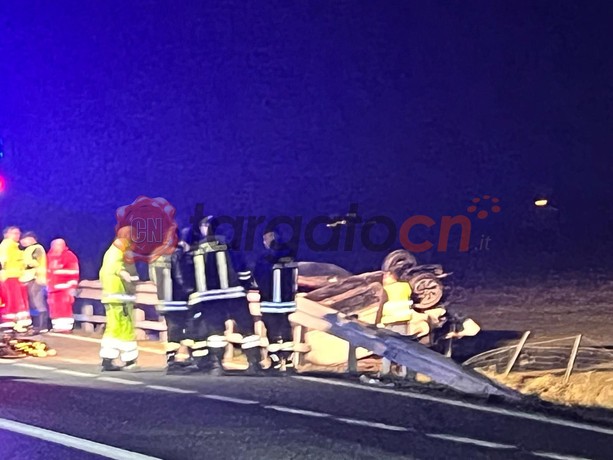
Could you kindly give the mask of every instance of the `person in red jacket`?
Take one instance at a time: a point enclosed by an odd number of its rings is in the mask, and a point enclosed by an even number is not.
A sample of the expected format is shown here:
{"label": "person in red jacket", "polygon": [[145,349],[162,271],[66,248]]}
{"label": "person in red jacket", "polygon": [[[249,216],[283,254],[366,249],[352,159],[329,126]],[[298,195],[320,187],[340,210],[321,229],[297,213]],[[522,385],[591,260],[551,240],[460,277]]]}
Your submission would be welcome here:
{"label": "person in red jacket", "polygon": [[72,308],[74,301],[74,290],[77,288],[79,279],[79,264],[76,256],[67,246],[63,239],[56,239],[51,242],[50,250],[47,255],[47,265],[48,269],[47,278],[49,311],[52,323],[53,330],[57,332],[71,332],[74,326],[74,321]]}

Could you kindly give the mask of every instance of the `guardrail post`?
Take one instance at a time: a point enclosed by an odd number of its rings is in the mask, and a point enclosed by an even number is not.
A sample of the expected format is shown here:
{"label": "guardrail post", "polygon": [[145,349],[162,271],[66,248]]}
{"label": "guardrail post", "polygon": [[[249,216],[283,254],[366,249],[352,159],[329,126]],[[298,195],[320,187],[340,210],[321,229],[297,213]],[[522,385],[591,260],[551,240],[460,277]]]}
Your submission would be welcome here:
{"label": "guardrail post", "polygon": [[506,377],[509,374],[520,355],[523,348],[530,334],[530,331],[525,331],[521,339],[516,348],[514,353],[505,370],[503,375]]}
{"label": "guardrail post", "polygon": [[[357,356],[356,352],[358,348],[349,343],[348,360],[348,373],[354,375],[358,374]],[[352,315],[347,317],[350,319],[357,319],[359,315]]]}
{"label": "guardrail post", "polygon": [[578,351],[580,343],[582,339],[582,335],[580,333],[575,339],[569,360],[565,374],[563,382],[565,385],[569,381],[574,365]]}
{"label": "guardrail post", "polygon": [[[134,308],[133,313],[133,319],[135,324],[139,324],[141,322],[145,320],[145,311],[140,308]],[[137,327],[135,330],[136,335],[136,339],[140,341],[147,340],[147,334],[145,330]]]}
{"label": "guardrail post", "polygon": [[[81,310],[81,314],[85,317],[92,317],[94,312],[94,310],[93,305],[89,304],[87,304],[82,306]],[[89,333],[94,333],[95,329],[95,327],[93,323],[89,322],[82,322],[81,324],[81,328],[84,332]]]}
{"label": "guardrail post", "polygon": [[[301,343],[303,343],[303,326],[301,325],[294,324],[292,328],[294,348],[299,349]],[[294,367],[297,368],[303,365],[304,358],[304,353],[299,352],[294,350],[293,357]]]}
{"label": "guardrail post", "polygon": [[348,373],[354,375],[358,373],[357,364],[357,362],[356,347],[350,344],[349,343],[348,365]]}
{"label": "guardrail post", "polygon": [[[234,354],[235,346],[233,342],[228,342],[225,348],[223,359],[223,361],[227,363],[232,362],[234,358]],[[228,320],[225,324],[225,329],[224,333],[226,337],[234,332],[234,321]]]}
{"label": "guardrail post", "polygon": [[168,337],[167,326],[165,317],[161,314],[159,322],[163,325],[165,329],[159,332],[159,341],[162,342],[166,342],[168,341]]}

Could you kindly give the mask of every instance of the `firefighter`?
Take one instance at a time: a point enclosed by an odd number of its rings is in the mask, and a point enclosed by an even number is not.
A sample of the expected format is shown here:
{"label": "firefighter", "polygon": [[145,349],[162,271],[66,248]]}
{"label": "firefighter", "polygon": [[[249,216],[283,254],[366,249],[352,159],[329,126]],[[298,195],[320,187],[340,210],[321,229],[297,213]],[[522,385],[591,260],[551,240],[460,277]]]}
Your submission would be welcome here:
{"label": "firefighter", "polygon": [[19,246],[21,232],[18,227],[12,226],[5,229],[3,234],[4,238],[0,245],[0,280],[4,305],[2,313],[2,326],[5,328],[13,328],[18,332],[25,332],[32,323],[30,318],[26,287],[19,281],[25,272],[25,266],[23,254]]}
{"label": "firefighter", "polygon": [[[181,373],[192,364],[194,358],[192,349],[194,345],[194,341],[191,335],[192,312],[187,304],[188,297],[195,291],[195,278],[192,258],[190,253],[191,229],[187,228],[181,231],[177,248],[171,256],[163,256],[154,261],[150,266],[150,278],[156,284],[159,302],[156,307],[158,312],[165,317],[168,333],[168,340],[166,346],[167,373]],[[187,347],[188,353],[184,360],[178,360],[181,347]],[[194,357],[203,356],[202,351],[198,351]]]}
{"label": "firefighter", "polygon": [[[199,222],[199,241],[192,249],[191,253],[194,263],[196,287],[196,292],[190,295],[188,303],[193,309],[195,342],[193,348],[193,355],[196,359],[198,367],[212,375],[221,375],[224,370],[222,364],[224,354],[228,342],[240,346],[248,361],[247,374],[257,374],[261,371],[260,362],[260,337],[255,334],[253,318],[249,311],[245,288],[251,277],[250,273],[245,271],[237,273],[234,268],[233,258],[236,259],[236,253],[229,251],[222,238],[216,235],[214,216],[207,216]],[[232,330],[230,334],[225,333],[226,329]]]}
{"label": "firefighter", "polygon": [[26,232],[22,237],[20,241],[23,251],[25,270],[20,280],[26,287],[33,328],[33,333],[43,333],[48,332],[48,317],[46,296],[47,270],[47,260],[45,248],[37,241],[36,235],[32,232]]}
{"label": "firefighter", "polygon": [[[131,248],[131,227],[123,227],[118,230],[116,238],[104,255],[102,266],[99,273],[100,281],[102,285],[102,300],[106,313],[106,326],[101,343],[100,356],[102,360],[102,371],[115,371],[134,368],[138,357],[138,351],[132,313],[135,300],[135,277],[130,274],[135,272],[134,267],[125,261],[125,253]],[[119,358],[125,364],[121,367],[115,364],[115,360]]]}
{"label": "firefighter", "polygon": [[77,257],[67,246],[65,240],[59,238],[52,241],[47,257],[48,269],[47,273],[48,283],[48,301],[52,325],[54,332],[67,333],[72,332],[74,325],[73,309],[74,299],[74,291],[78,287],[79,277],[79,262]]}
{"label": "firefighter", "polygon": [[[297,290],[297,283],[298,269],[294,259],[293,251],[287,245],[280,242],[279,233],[274,230],[266,232],[263,236],[263,243],[266,251],[259,259],[254,270],[255,290],[250,291],[249,298],[251,304],[259,304],[262,320],[265,326],[268,344],[267,348],[272,370],[282,372],[293,369],[293,362],[292,357],[294,349],[291,324],[288,318],[290,313],[296,311],[295,297]],[[252,311],[258,309],[252,307]]]}

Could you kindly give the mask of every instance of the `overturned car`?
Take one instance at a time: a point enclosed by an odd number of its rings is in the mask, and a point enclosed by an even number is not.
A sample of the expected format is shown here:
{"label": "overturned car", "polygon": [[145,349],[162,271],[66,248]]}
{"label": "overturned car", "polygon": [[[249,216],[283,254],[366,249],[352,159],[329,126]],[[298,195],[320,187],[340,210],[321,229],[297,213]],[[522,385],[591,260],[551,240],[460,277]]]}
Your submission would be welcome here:
{"label": "overturned car", "polygon": [[[450,275],[439,265],[418,265],[414,256],[406,250],[398,250],[389,254],[384,260],[380,271],[353,275],[333,265],[308,262],[299,263],[299,283],[298,311],[290,317],[292,322],[305,328],[295,337],[306,344],[308,351],[302,361],[306,364],[333,368],[347,364],[351,346],[347,341],[331,335],[321,320],[327,315],[339,313],[349,320],[356,321],[365,326],[380,325],[387,299],[383,283],[384,273],[396,272],[398,280],[408,282],[411,288],[412,313],[407,329],[410,339],[448,356],[452,354],[453,341],[463,337],[476,335],[480,329],[474,321],[457,312],[450,312],[444,301],[443,279]],[[373,355],[373,351],[358,347],[355,351],[357,359],[363,359]]]}

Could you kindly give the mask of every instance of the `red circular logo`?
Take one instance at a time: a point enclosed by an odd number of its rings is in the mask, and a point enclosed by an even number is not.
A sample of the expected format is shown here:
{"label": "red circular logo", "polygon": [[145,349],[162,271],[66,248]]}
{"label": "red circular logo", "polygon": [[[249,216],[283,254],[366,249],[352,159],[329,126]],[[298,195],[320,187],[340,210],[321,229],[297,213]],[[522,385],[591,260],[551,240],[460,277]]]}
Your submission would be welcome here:
{"label": "red circular logo", "polygon": [[141,261],[149,263],[164,255],[172,255],[178,243],[177,228],[175,217],[176,209],[165,199],[160,197],[154,198],[139,196],[132,204],[120,207],[116,213],[117,223],[115,227],[116,236],[122,228],[129,227],[130,231],[129,237],[131,241],[130,249],[125,254],[126,261],[130,263]]}

